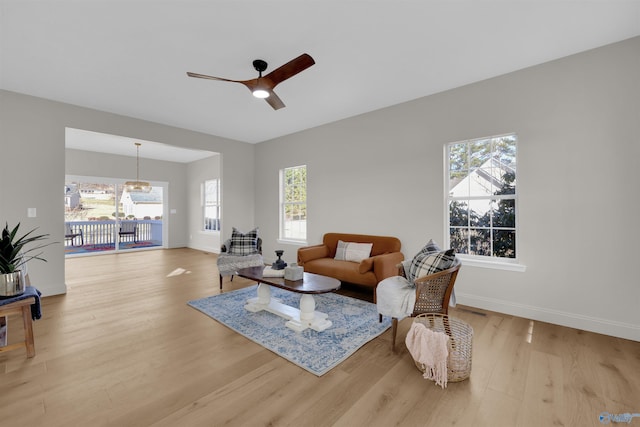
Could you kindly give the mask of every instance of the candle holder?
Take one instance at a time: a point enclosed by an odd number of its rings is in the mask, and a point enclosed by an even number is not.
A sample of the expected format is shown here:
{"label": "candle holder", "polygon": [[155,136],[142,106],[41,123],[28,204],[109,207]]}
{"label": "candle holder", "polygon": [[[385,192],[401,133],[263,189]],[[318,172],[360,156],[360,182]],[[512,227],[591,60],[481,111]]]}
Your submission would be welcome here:
{"label": "candle holder", "polygon": [[284,260],[280,259],[284,252],[283,250],[276,250],[275,252],[278,257],[278,258],[272,265],[272,269],[275,270],[280,270],[284,269],[287,265],[287,264]]}

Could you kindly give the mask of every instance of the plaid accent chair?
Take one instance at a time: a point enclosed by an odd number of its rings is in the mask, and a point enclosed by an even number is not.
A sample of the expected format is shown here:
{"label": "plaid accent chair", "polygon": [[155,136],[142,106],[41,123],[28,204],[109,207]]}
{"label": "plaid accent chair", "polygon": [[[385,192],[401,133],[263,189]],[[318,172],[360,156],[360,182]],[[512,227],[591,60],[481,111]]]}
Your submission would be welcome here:
{"label": "plaid accent chair", "polygon": [[258,236],[258,229],[256,228],[246,233],[242,233],[234,227],[232,231],[231,239],[227,239],[221,247],[221,251],[217,259],[217,265],[219,272],[220,291],[223,287],[223,277],[231,275],[231,282],[234,275],[238,269],[259,266],[264,266],[262,254],[262,240]]}

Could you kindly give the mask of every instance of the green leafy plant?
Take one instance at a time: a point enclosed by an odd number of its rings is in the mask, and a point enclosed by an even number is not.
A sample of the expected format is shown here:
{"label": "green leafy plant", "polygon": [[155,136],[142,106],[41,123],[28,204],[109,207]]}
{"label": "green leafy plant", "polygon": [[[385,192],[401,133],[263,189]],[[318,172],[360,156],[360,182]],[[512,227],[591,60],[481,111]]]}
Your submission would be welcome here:
{"label": "green leafy plant", "polygon": [[2,232],[2,237],[0,241],[0,274],[5,274],[12,273],[20,269],[21,266],[33,259],[41,260],[46,262],[45,258],[41,258],[42,252],[39,250],[53,243],[38,245],[29,249],[24,248],[30,244],[48,239],[49,234],[33,235],[36,229],[31,230],[21,236],[18,236],[20,222],[12,229],[10,229],[7,222]]}

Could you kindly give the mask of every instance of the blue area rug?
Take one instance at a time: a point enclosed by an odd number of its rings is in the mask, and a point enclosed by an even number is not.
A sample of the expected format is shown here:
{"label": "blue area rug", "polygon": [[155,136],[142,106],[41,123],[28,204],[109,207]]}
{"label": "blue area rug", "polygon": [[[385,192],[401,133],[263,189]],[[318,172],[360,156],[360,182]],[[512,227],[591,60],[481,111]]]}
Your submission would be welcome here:
{"label": "blue area rug", "polygon": [[[307,329],[301,332],[296,332],[285,326],[286,320],[274,314],[264,311],[254,313],[247,311],[244,307],[246,300],[257,295],[257,285],[189,302],[189,305],[282,357],[316,375],[321,376],[345,360],[365,344],[382,333],[390,327],[390,318],[386,317],[380,324],[375,304],[333,293],[315,295],[316,311],[327,313],[332,323],[331,327],[322,332]],[[272,286],[271,291],[272,298],[278,298],[284,303],[299,308],[300,294],[289,292]]]}

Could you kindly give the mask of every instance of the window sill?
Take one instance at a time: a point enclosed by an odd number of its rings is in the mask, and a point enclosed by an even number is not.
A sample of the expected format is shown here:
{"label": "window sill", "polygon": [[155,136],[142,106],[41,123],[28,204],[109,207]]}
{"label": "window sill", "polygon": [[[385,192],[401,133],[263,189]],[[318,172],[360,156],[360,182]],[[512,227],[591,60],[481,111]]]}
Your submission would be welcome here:
{"label": "window sill", "polygon": [[295,245],[303,247],[308,245],[306,241],[292,240],[279,239],[278,238],[277,243],[282,244]]}
{"label": "window sill", "polygon": [[526,265],[515,263],[511,263],[502,261],[486,260],[482,260],[474,258],[470,258],[460,255],[456,255],[461,261],[463,265],[474,267],[487,268],[492,269],[512,271],[519,272],[526,272]]}

